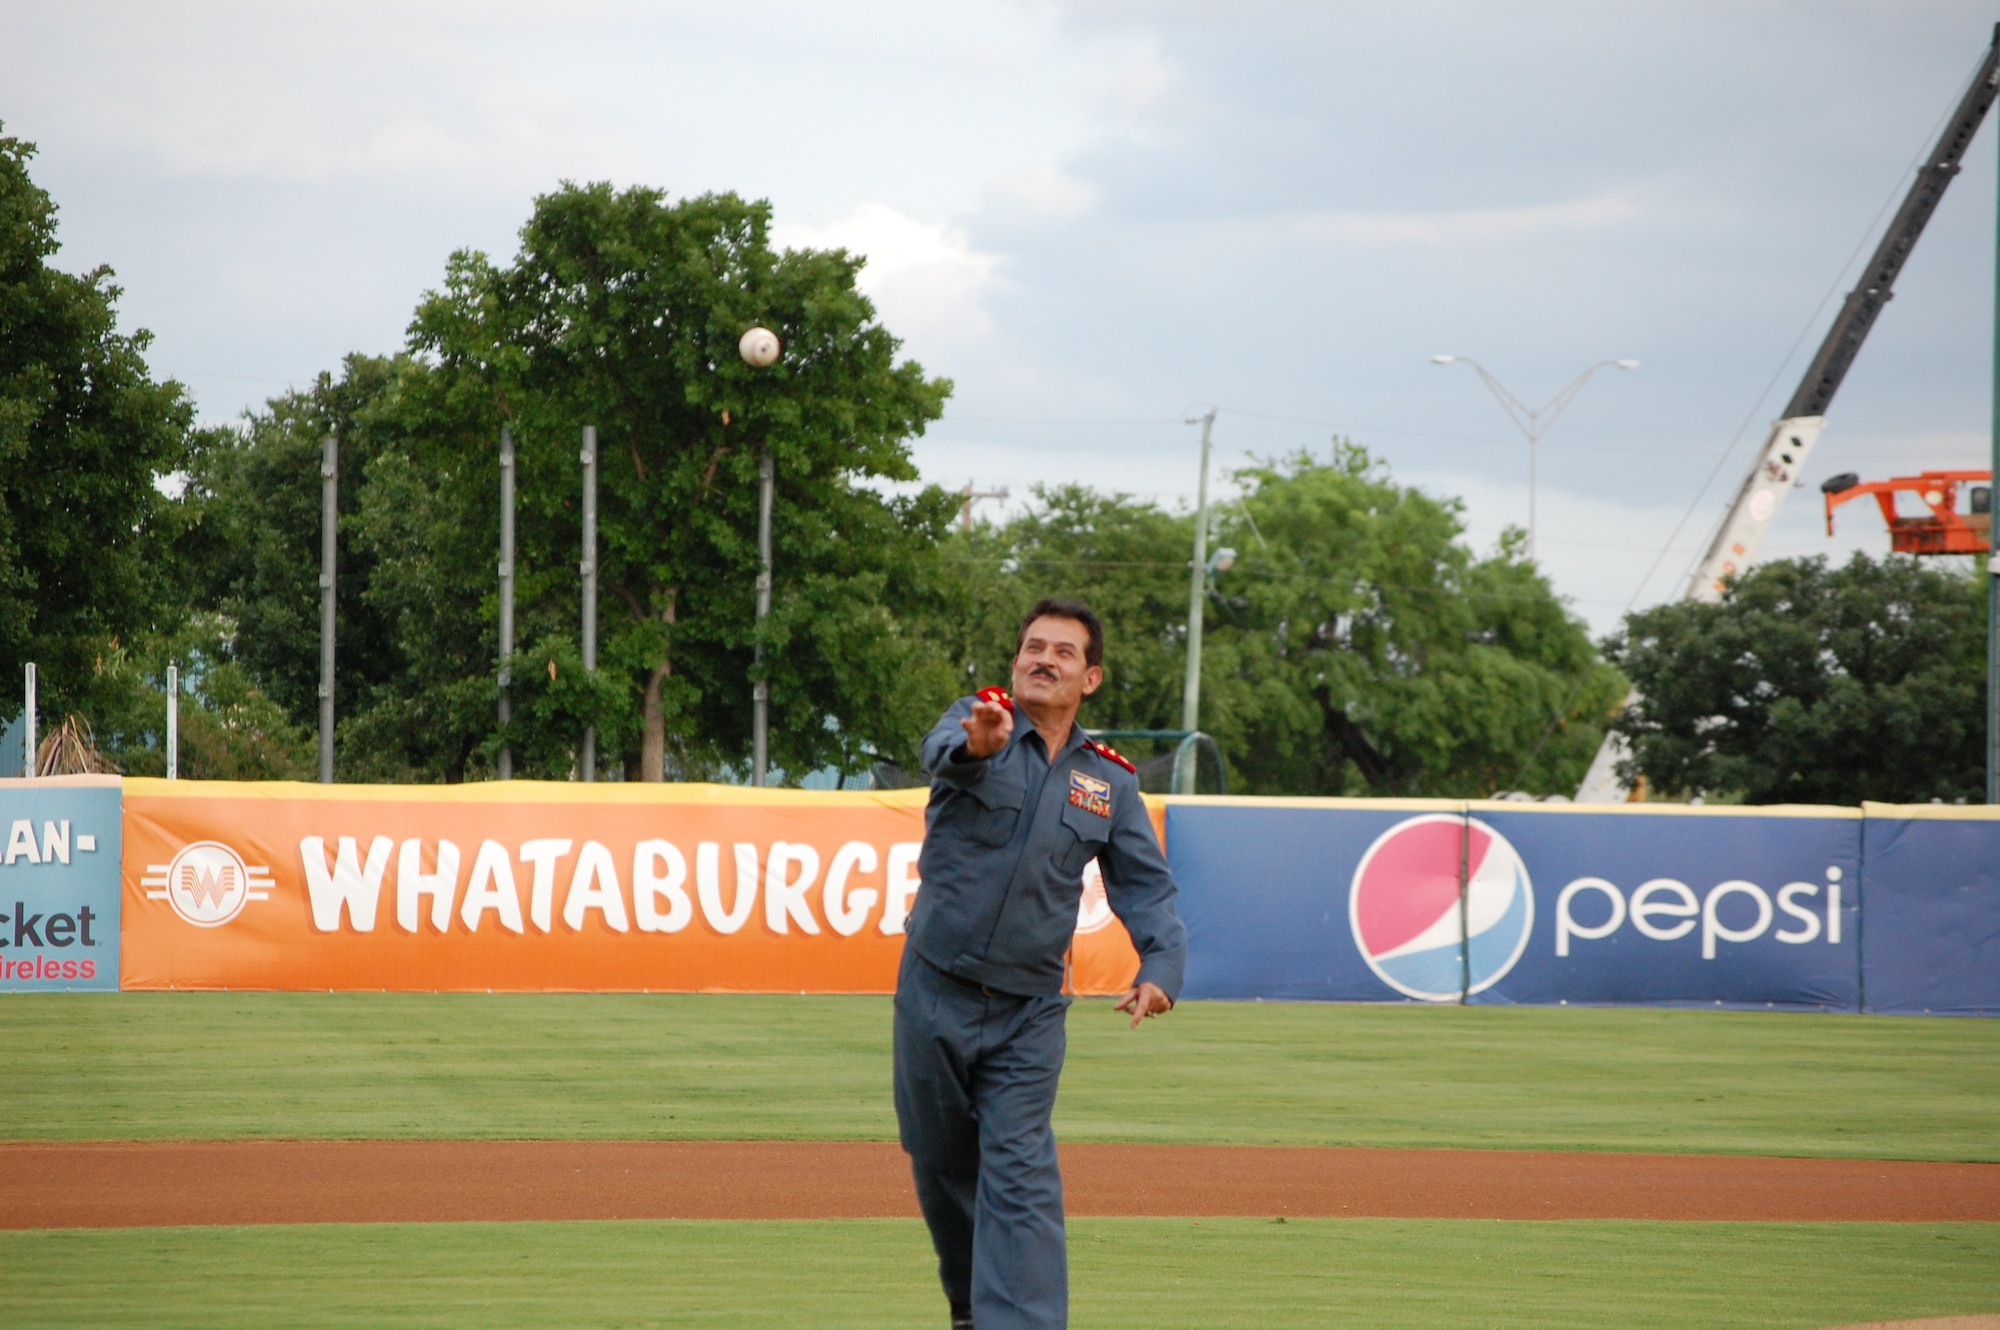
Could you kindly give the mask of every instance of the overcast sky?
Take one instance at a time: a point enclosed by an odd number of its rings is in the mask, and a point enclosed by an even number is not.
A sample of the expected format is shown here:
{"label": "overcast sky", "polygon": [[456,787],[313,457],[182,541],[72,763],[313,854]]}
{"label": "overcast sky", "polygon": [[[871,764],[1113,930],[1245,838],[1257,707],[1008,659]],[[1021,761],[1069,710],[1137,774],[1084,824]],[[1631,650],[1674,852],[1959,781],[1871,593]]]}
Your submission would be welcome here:
{"label": "overcast sky", "polygon": [[[1969,0],[1678,0],[1674,3],[898,4],[639,5],[618,3],[34,4],[0,0],[0,122],[41,148],[34,175],[60,204],[64,267],[114,266],[126,325],[152,329],[154,370],[189,384],[206,419],[225,420],[357,352],[390,352],[455,247],[509,257],[534,195],[567,178],[769,197],[787,244],[842,244],[871,256],[864,280],[908,353],[958,385],[946,417],[915,448],[927,479],[1012,488],[1074,480],[1182,502],[1194,492],[1198,433],[1182,421],[1214,405],[1221,466],[1352,437],[1385,459],[1398,479],[1463,499],[1476,548],[1527,518],[1527,449],[1470,369],[1429,362],[1440,351],[1476,357],[1533,405],[1603,358],[1639,358],[1640,370],[1601,372],[1542,443],[1539,550],[1560,593],[1600,632],[1630,603],[1669,598],[1814,348],[1857,266],[1984,50],[1995,13]],[[1985,465],[1993,365],[1996,129],[1985,127],[1835,405],[1826,437],[1767,546],[1767,556],[1887,548],[1879,517],[1849,506],[1836,541],[1824,538],[1816,484],[1828,474]]]}

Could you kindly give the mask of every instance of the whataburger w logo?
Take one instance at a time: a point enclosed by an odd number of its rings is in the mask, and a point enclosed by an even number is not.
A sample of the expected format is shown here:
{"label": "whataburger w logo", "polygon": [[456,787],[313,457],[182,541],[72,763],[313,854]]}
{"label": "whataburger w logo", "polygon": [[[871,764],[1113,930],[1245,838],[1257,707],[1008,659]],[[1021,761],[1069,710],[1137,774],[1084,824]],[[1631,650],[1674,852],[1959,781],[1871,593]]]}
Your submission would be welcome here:
{"label": "whataburger w logo", "polygon": [[142,881],[148,900],[166,900],[181,919],[198,927],[217,927],[232,921],[249,902],[268,900],[273,883],[269,867],[247,865],[240,854],[225,843],[202,841],[184,846],[167,865],[150,864]]}
{"label": "whataburger w logo", "polygon": [[[1520,855],[1506,839],[1486,823],[1454,814],[1427,814],[1406,819],[1385,831],[1366,851],[1355,871],[1350,894],[1350,922],[1357,949],[1376,976],[1395,991],[1420,1000],[1445,1001],[1488,989],[1513,969],[1526,947],[1533,925],[1534,904],[1530,880]],[[1466,872],[1465,901],[1460,900],[1460,871]]]}
{"label": "whataburger w logo", "polygon": [[1115,917],[1110,907],[1099,861],[1094,858],[1086,867],[1082,876],[1082,890],[1079,901],[1078,919],[1075,931],[1079,935],[1095,933],[1107,927]]}

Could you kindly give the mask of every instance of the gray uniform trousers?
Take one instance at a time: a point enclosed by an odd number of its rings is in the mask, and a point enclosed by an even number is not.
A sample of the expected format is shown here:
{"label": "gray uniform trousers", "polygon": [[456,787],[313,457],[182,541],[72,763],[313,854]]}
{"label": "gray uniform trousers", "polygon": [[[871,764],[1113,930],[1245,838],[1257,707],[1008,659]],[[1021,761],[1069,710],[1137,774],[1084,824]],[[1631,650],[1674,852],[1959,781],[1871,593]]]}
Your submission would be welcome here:
{"label": "gray uniform trousers", "polygon": [[910,1154],[918,1198],[935,1246],[944,1293],[955,1306],[971,1306],[976,1330],[1059,1330],[1067,1325],[1068,1279],[1061,1187],[1051,1116],[1066,1048],[1066,996],[1021,997],[999,993],[939,971],[906,946],[894,1006],[894,1091],[903,1148]]}

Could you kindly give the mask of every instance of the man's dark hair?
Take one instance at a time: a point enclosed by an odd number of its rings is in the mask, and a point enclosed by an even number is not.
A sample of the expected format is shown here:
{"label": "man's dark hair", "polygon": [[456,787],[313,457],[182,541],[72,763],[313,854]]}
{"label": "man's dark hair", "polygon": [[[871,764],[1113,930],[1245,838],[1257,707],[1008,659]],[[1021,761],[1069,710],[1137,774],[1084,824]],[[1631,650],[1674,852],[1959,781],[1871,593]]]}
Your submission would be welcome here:
{"label": "man's dark hair", "polygon": [[1087,632],[1086,661],[1087,666],[1102,666],[1104,639],[1102,622],[1092,609],[1080,601],[1058,598],[1045,598],[1037,602],[1022,621],[1017,635],[1016,656],[1020,653],[1029,627],[1038,619],[1049,617],[1072,620],[1084,626]]}

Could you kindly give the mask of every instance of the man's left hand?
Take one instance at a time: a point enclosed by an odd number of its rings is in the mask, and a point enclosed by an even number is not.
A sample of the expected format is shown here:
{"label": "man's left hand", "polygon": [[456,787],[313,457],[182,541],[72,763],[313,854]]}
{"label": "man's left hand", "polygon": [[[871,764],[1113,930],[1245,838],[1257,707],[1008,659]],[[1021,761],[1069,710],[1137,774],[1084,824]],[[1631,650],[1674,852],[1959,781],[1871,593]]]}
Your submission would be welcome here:
{"label": "man's left hand", "polygon": [[1117,1011],[1132,1013],[1131,1028],[1137,1029],[1143,1019],[1167,1012],[1172,1008],[1173,1002],[1160,987],[1150,982],[1141,982],[1127,991],[1114,1006]]}

